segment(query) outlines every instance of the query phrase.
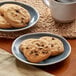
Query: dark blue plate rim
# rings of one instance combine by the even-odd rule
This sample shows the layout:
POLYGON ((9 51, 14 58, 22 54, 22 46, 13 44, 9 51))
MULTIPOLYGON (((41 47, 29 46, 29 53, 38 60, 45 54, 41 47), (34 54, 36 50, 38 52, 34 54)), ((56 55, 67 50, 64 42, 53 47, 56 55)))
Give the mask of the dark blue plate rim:
POLYGON ((1 2, 0 3, 0 4, 5 3, 9 3, 7 2, 11 3, 14 2, 12 3, 17 3, 24 4, 24 5, 29 7, 33 9, 37 14, 38 17, 36 21, 34 22, 32 23, 34 24, 32 24, 27 27, 20 28, 11 30, 12 29, 7 30, 9 29, 0 29, 0 31, 5 32, 15 32, 25 30, 30 28, 34 26, 38 21, 40 16, 38 10, 32 6, 26 3, 21 2, 17 1, 3 1, 1 2))
POLYGON ((47 32, 40 32, 36 33, 31 33, 22 35, 14 40, 13 44, 12 45, 12 49, 11 47, 13 55, 19 60, 23 62, 31 65, 42 66, 50 65, 58 63, 64 60, 70 55, 71 51, 71 46, 67 40, 63 37, 59 35, 50 33, 49 32, 45 33, 47 32), (32 63, 27 61, 22 60, 20 57, 16 56, 16 55, 13 49, 14 46, 16 41, 17 40, 23 37, 31 35, 35 35, 36 34, 48 34, 56 36, 64 40, 65 40, 69 47, 69 50, 66 56, 63 58, 59 60, 55 61, 51 63, 45 63, 47 64, 43 63, 45 64, 32 63))

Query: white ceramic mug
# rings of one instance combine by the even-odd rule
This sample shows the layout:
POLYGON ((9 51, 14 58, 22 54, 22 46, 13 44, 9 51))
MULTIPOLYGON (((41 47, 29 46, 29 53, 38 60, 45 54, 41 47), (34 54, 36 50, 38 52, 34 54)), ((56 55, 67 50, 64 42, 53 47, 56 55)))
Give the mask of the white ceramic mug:
POLYGON ((73 21, 74 19, 75 21, 76 15, 76 2, 70 2, 66 3, 58 2, 54 0, 43 0, 44 3, 51 9, 53 10, 51 11, 52 13, 53 18, 56 20, 64 23, 73 21))

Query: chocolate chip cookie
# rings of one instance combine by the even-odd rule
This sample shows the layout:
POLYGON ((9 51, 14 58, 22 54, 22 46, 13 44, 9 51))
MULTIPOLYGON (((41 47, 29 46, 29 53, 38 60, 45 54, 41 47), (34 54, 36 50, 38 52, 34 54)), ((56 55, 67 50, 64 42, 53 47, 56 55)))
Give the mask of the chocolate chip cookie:
POLYGON ((27 10, 20 6, 15 4, 4 4, 0 7, 2 12, 5 17, 5 18, 12 26, 16 28, 23 27, 27 26, 28 22, 29 22, 31 17, 30 16, 29 12, 27 10))
POLYGON ((24 46, 28 45, 29 42, 29 44, 33 41, 37 39, 31 38, 29 39, 23 40, 21 43, 19 48, 22 53, 23 53, 23 52, 26 47, 24 46))
POLYGON ((60 42, 62 41, 57 38, 48 36, 44 36, 44 37, 39 38, 44 41, 47 41, 49 46, 51 47, 51 51, 50 49, 51 52, 51 56, 55 56, 61 54, 63 51, 64 53, 64 47, 62 42, 60 42))
POLYGON ((46 41, 43 41, 39 39, 35 39, 31 41, 24 46, 23 51, 24 56, 26 57, 28 61, 33 62, 35 63, 40 62, 48 58, 51 54, 50 48, 47 43, 46 41))

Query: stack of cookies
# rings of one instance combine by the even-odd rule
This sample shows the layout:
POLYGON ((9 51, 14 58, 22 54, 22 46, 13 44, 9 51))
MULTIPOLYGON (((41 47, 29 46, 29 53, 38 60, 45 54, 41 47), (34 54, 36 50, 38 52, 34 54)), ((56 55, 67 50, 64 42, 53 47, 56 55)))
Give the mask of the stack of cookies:
POLYGON ((29 12, 27 10, 20 6, 15 4, 4 4, 0 6, 0 28, 18 28, 27 26, 28 22, 29 22, 31 17, 30 16, 29 12))
POLYGON ((20 50, 24 55, 27 59, 28 61, 36 63, 40 62, 44 60, 45 60, 51 56, 55 56, 60 54, 64 52, 64 47, 62 41, 57 38, 48 36, 43 36, 45 37, 41 37, 38 39, 30 38, 32 39, 27 39, 21 42, 20 46, 20 50))

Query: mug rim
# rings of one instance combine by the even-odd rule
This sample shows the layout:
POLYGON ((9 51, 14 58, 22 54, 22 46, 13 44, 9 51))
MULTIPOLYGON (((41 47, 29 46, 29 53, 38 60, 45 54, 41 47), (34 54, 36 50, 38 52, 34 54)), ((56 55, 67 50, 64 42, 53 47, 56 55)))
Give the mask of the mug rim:
POLYGON ((65 2, 59 2, 55 0, 50 0, 56 2, 57 3, 66 5, 71 4, 76 4, 76 2, 69 2, 63 3, 65 2))

